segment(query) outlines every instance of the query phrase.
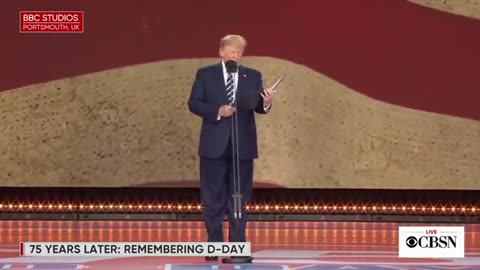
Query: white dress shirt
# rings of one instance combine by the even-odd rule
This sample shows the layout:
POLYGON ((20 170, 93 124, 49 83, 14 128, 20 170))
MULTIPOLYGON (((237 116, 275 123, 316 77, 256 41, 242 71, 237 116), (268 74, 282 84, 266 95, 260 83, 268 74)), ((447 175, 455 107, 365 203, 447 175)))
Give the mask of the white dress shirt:
MULTIPOLYGON (((228 74, 224 61, 222 59, 222 65, 224 81, 225 85, 227 84, 228 74)), ((235 83, 234 90, 235 92, 232 94, 235 96, 237 90, 238 84, 238 71, 233 73, 234 85, 235 83)), ((264 110, 267 111, 269 110, 270 106, 271 105, 264 105, 264 110)), ((217 120, 220 120, 221 118, 221 116, 219 114, 217 117, 217 120)))

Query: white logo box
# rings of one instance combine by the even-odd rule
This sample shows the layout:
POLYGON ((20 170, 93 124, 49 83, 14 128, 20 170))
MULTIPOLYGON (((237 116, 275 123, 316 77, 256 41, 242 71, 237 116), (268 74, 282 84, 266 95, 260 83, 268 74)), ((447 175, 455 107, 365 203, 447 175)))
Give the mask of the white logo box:
POLYGON ((399 226, 399 240, 398 245, 399 253, 399 257, 404 258, 464 258, 465 238, 464 226, 399 226))

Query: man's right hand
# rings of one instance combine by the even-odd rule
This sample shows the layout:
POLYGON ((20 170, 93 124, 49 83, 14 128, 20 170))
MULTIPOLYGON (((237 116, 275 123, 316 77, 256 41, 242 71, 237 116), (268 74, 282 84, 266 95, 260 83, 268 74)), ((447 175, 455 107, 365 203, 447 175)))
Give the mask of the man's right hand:
POLYGON ((224 105, 220 107, 219 112, 219 116, 224 117, 229 117, 235 112, 235 108, 229 105, 224 105))

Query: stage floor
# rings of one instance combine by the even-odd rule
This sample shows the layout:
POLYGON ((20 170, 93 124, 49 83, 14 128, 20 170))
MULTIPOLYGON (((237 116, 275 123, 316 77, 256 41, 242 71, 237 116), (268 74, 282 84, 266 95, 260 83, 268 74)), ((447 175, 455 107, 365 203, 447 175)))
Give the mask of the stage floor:
POLYGON ((173 270, 230 269, 270 270, 291 269, 314 270, 352 269, 367 270, 380 270, 395 269, 399 270, 456 269, 480 269, 480 224, 465 225, 465 245, 466 259, 402 259, 397 257, 398 225, 416 225, 414 224, 382 223, 320 222, 249 222, 248 237, 252 245, 254 264, 237 266, 219 263, 205 263, 203 258, 153 257, 104 258, 93 257, 49 258, 19 257, 18 243, 32 241, 149 241, 177 241, 181 242, 196 241, 206 241, 202 222, 147 221, 0 221, 0 269, 24 269, 63 270, 78 269, 101 270, 133 270, 168 269, 173 270))

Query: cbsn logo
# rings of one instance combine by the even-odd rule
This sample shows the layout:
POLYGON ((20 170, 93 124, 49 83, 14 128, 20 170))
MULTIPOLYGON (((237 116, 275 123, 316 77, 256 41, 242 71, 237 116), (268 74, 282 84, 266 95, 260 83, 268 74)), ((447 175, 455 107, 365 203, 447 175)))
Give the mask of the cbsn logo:
MULTIPOLYGON (((423 236, 419 237, 411 236, 406 239, 406 245, 411 248, 419 247, 424 248, 448 248, 457 246, 457 236, 423 236)), ((437 230, 426 230, 427 235, 433 234, 437 235, 437 230)))
POLYGON ((464 258, 464 227, 437 227, 433 228, 429 227, 401 226, 399 229, 399 257, 418 258, 464 258))
POLYGON ((83 25, 84 15, 82 11, 20 11, 20 21, 19 25, 21 33, 83 33, 83 25))

